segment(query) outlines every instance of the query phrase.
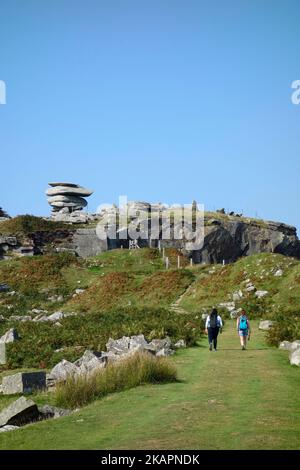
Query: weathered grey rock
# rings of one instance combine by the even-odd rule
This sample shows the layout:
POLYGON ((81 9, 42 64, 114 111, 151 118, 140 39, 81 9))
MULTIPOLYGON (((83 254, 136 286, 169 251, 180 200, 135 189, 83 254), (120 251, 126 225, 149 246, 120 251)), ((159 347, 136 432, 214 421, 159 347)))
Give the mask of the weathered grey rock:
POLYGON ((167 337, 163 339, 155 339, 150 342, 147 349, 151 350, 152 351, 157 355, 169 355, 173 352, 171 348, 171 341, 169 337, 167 337), (157 353, 162 352, 159 354, 157 353))
POLYGON ((171 355, 175 353, 174 352, 172 349, 165 348, 163 348, 159 350, 156 354, 157 357, 166 357, 171 355))
POLYGON ((299 367, 300 365, 300 348, 298 348, 290 353, 290 363, 291 365, 295 365, 299 367))
POLYGON ((237 301, 238 301, 243 297, 243 293, 240 289, 239 291, 235 292, 232 294, 232 298, 234 302, 237 301))
POLYGON ((130 338, 131 337, 125 337, 125 336, 121 338, 116 340, 110 338, 106 344, 107 351, 112 353, 115 354, 120 355, 125 354, 129 352, 130 338))
POLYGON ((300 340, 296 340, 291 343, 291 348, 292 350, 296 350, 296 349, 300 348, 300 340))
POLYGON ((20 393, 31 393, 37 390, 42 390, 46 389, 46 373, 42 371, 40 372, 21 372, 13 375, 5 376, 2 381, 2 392, 4 395, 8 395, 20 393))
MULTIPOLYGON (((52 207, 61 209, 64 208, 73 208, 78 210, 87 206, 87 201, 84 199, 80 197, 70 196, 57 196, 46 199, 48 202, 52 207)), ((66 213, 66 211, 63 212, 66 213)))
POLYGON ((0 428, 0 433, 2 433, 12 431, 20 428, 18 427, 20 426, 7 425, 0 428))
POLYGON ((96 229, 79 229, 75 231, 72 242, 72 245, 76 253, 80 257, 85 258, 89 257, 96 256, 104 251, 107 251, 108 247, 108 243, 107 240, 100 240, 97 235, 96 229))
POLYGON ((65 316, 63 312, 57 311, 59 312, 54 312, 54 313, 47 317, 47 321, 54 322, 56 322, 64 318, 65 316))
POLYGON ((19 399, 14 402, 6 408, 0 413, 0 427, 8 425, 21 426, 34 421, 38 420, 39 416, 37 405, 31 400, 24 397, 20 397, 19 399))
POLYGON ((235 302, 223 302, 218 305, 218 306, 222 308, 224 308, 228 310, 228 312, 230 312, 234 310, 235 310, 235 302))
POLYGON ((292 343, 288 341, 284 341, 280 343, 279 348, 281 350, 285 350, 290 351, 294 348, 292 348, 292 343))
POLYGON ((252 285, 246 288, 247 293, 248 292, 255 292, 256 291, 256 287, 252 285))
POLYGON ((208 313, 203 313, 201 316, 202 320, 206 320, 207 316, 208 318, 208 313))
POLYGON ((268 291, 265 291, 259 290, 255 292, 255 296, 258 298, 262 298, 267 295, 268 295, 268 291))
POLYGON ((32 319, 32 317, 27 315, 28 316, 24 315, 25 316, 19 315, 21 316, 15 315, 13 315, 9 317, 9 320, 12 321, 17 321, 24 322, 31 321, 32 319))
POLYGON ((88 197, 92 195, 94 191, 89 189, 81 187, 79 185, 75 187, 65 186, 57 186, 50 188, 46 191, 47 196, 53 197, 51 196, 66 195, 71 196, 88 197))
POLYGON ((17 329, 12 328, 3 335, 0 339, 0 343, 5 343, 5 344, 14 342, 18 340, 19 339, 18 334, 16 330, 17 329))
POLYGON ((82 374, 86 374, 91 373, 97 370, 105 368, 107 363, 107 358, 102 356, 101 353, 95 353, 89 350, 86 350, 82 357, 74 363, 79 369, 78 373, 82 374))
POLYGON ((74 364, 64 359, 56 365, 55 366, 51 371, 48 377, 48 380, 52 380, 56 382, 63 381, 65 381, 68 377, 72 376, 77 375, 79 371, 78 367, 74 364))
POLYGON ((282 269, 278 269, 275 273, 274 276, 279 277, 280 277, 284 274, 283 273, 282 269))
POLYGON ((174 346, 176 347, 174 348, 186 348, 186 341, 182 339, 178 341, 177 341, 174 346))
POLYGON ((0 343, 0 365, 5 365, 7 362, 6 348, 6 344, 4 343, 0 343))
POLYGON ((205 217, 204 240, 203 246, 198 250, 191 252, 194 263, 222 263, 222 261, 231 262, 235 261, 242 256, 245 256, 263 252, 272 252, 279 253, 290 256, 300 257, 300 243, 297 237, 296 228, 285 224, 265 221, 259 222, 252 219, 243 218, 243 220, 233 219, 223 217, 220 225, 208 225, 205 217))
POLYGON ((262 330, 266 331, 270 329, 273 326, 274 322, 269 320, 264 320, 260 321, 259 325, 259 329, 262 330))
POLYGON ((106 360, 107 363, 113 363, 121 360, 124 356, 119 354, 116 354, 110 351, 106 352, 101 352, 101 357, 106 360))
POLYGON ((132 351, 142 351, 148 348, 148 342, 145 340, 144 335, 140 334, 142 335, 132 336, 130 337, 129 348, 132 351))
POLYGON ((32 309, 30 312, 34 314, 38 314, 36 315, 43 314, 47 314, 48 312, 47 310, 39 309, 32 309))
POLYGON ((38 406, 38 410, 40 415, 40 419, 55 419, 67 416, 71 414, 72 412, 71 410, 59 408, 54 406, 48 405, 44 405, 42 406, 38 406))
POLYGON ((74 183, 64 182, 51 182, 47 184, 50 185, 48 186, 55 187, 60 186, 73 188, 77 188, 82 187, 79 185, 74 183))

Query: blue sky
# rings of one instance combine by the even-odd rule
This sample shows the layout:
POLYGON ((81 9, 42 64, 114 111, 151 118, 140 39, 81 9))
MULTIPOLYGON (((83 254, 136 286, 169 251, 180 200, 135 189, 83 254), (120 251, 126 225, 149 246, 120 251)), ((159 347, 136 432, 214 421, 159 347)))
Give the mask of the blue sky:
POLYGON ((223 207, 272 220, 280 220, 300 227, 299 200, 300 107, 291 103, 291 83, 300 78, 299 49, 299 24, 300 4, 298 0, 84 0, 2 0, 0 31, 0 79, 5 81, 7 89, 7 105, 0 105, 0 154, 1 164, 0 205, 12 215, 24 213, 48 215, 49 208, 44 194, 48 181, 59 180, 72 181, 94 189, 94 195, 89 200, 89 209, 94 211, 99 203, 117 202, 119 195, 124 194, 133 199, 171 203, 188 203, 195 199, 210 209, 223 207))

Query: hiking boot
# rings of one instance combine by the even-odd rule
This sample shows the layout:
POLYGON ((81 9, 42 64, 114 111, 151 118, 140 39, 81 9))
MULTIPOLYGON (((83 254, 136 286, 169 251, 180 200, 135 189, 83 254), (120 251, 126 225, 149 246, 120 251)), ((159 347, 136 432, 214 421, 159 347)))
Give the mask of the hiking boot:
POLYGON ((211 352, 212 350, 212 344, 210 342, 209 349, 211 352))
POLYGON ((242 346, 242 350, 245 350, 246 349, 244 345, 242 346))

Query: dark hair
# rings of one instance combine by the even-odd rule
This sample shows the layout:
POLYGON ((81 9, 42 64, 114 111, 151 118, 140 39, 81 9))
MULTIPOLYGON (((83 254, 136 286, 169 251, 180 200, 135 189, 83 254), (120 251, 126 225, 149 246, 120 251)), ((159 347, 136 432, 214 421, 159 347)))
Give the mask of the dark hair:
POLYGON ((211 312, 210 316, 217 316, 218 314, 218 312, 216 308, 213 308, 211 312))

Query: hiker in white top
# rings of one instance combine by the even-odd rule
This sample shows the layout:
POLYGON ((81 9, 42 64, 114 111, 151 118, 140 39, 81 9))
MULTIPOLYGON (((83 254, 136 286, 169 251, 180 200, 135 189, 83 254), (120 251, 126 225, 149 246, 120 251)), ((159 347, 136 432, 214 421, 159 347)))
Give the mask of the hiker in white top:
POLYGON ((209 348, 210 352, 214 347, 214 351, 218 350, 217 349, 217 339, 219 332, 222 333, 223 324, 222 319, 220 315, 218 315, 217 309, 214 308, 211 313, 206 319, 205 330, 206 334, 208 334, 209 348))

